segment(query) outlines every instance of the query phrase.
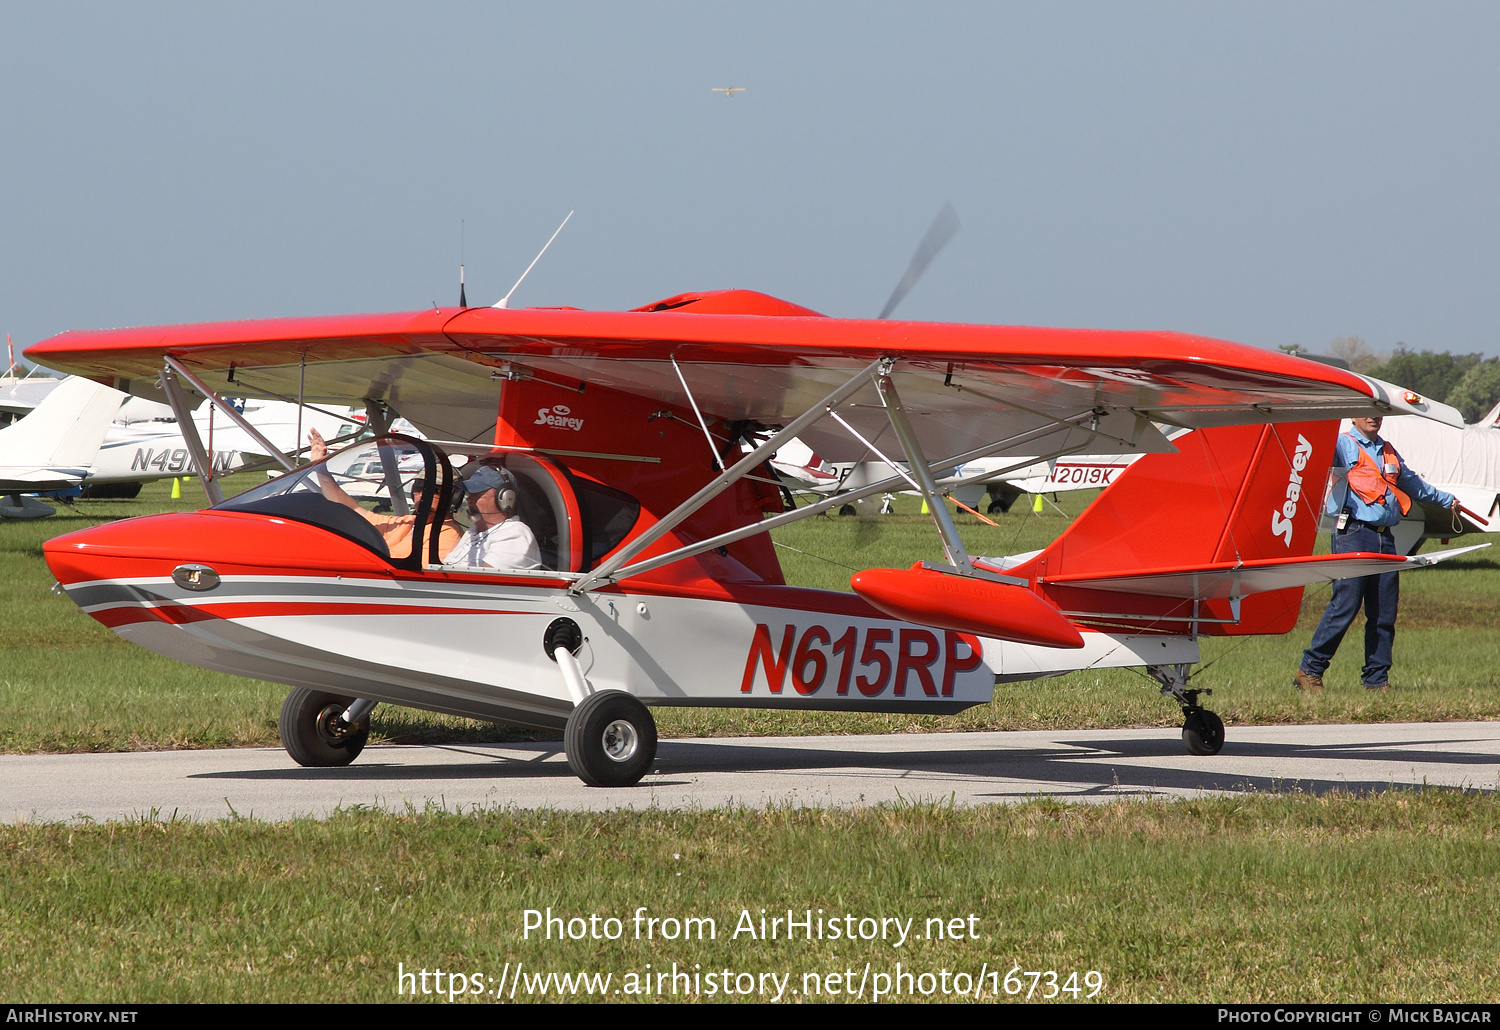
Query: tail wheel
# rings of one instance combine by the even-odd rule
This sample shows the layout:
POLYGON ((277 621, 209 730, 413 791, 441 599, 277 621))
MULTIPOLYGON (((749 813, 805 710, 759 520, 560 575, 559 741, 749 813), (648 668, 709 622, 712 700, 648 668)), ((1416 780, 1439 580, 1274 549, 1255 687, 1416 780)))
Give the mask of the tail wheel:
POLYGON ((289 693, 281 709, 278 726, 283 745, 292 759, 304 767, 331 767, 347 765, 357 757, 367 742, 370 727, 368 717, 351 726, 342 722, 340 717, 355 699, 306 688, 296 688, 289 693))
POLYGON ((1225 740, 1225 730, 1223 722, 1214 712, 1203 709, 1199 709, 1187 716, 1182 731, 1183 741, 1190 754, 1204 756, 1219 754, 1225 740))
POLYGON ((578 777, 590 786, 632 786, 649 771, 656 754, 657 732, 653 717, 645 706, 630 694, 615 690, 592 694, 573 710, 567 722, 564 734, 565 753, 570 767, 578 777))

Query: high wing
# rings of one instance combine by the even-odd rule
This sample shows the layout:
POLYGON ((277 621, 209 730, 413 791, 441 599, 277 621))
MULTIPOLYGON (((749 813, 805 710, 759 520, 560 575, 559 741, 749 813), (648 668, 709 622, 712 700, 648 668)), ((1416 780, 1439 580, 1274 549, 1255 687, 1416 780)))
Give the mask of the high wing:
MULTIPOLYGON (((835 319, 749 290, 684 295, 629 312, 589 312, 572 309, 440 309, 411 313, 290 319, 64 333, 30 347, 30 359, 81 374, 139 380, 132 391, 146 393, 169 355, 217 392, 329 403, 382 400, 433 438, 478 441, 493 432, 499 395, 506 381, 539 380, 581 392, 594 385, 698 410, 717 421, 776 427, 810 411, 875 361, 885 358, 922 449, 929 455, 1036 454, 1043 434, 1052 453, 1153 453, 1173 449, 1152 422, 1194 428, 1254 422, 1300 421, 1365 413, 1415 413, 1455 425, 1460 416, 1445 405, 1401 394, 1354 373, 1261 349, 1185 334, 835 319)), ((866 385, 837 406, 846 427, 823 419, 801 431, 802 439, 828 461, 857 461, 894 442, 875 386, 866 385)))

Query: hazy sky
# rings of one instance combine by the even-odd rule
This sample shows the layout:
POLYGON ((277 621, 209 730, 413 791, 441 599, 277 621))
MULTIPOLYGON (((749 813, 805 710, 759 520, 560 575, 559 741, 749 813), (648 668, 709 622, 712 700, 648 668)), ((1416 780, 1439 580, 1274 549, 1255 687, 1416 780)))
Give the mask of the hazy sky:
POLYGON ((37 4, 0 0, 0 326, 21 346, 68 328, 416 308, 456 302, 461 220, 471 303, 498 300, 571 208, 578 213, 512 303, 623 309, 692 289, 758 288, 836 316, 874 316, 945 199, 955 205, 964 227, 898 312, 932 320, 1184 330, 1269 346, 1298 342, 1320 351, 1337 335, 1360 334, 1376 349, 1409 346, 1500 354, 1498 165, 1500 161, 1500 4, 1277 3, 779 4, 37 4), (749 89, 728 100, 713 86, 749 89))

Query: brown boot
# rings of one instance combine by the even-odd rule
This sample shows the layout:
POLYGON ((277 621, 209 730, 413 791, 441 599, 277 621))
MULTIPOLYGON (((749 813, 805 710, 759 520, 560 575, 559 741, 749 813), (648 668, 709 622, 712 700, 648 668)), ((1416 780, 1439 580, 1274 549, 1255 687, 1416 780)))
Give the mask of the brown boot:
POLYGON ((1321 676, 1311 674, 1300 668, 1294 674, 1293 682, 1295 687, 1307 693, 1319 693, 1323 691, 1323 681, 1321 676))

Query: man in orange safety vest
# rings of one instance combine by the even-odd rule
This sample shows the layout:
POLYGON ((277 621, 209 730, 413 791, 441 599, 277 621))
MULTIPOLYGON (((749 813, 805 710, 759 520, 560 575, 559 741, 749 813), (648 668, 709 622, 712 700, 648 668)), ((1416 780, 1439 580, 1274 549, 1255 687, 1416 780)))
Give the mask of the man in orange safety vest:
MULTIPOLYGON (((1362 552, 1395 554, 1395 545, 1391 530, 1415 501, 1451 509, 1456 503, 1454 496, 1429 485, 1404 465, 1394 447, 1379 437, 1381 417, 1353 418, 1353 431, 1338 437, 1334 462, 1335 470, 1347 468, 1347 477, 1338 482, 1329 495, 1328 514, 1337 516, 1331 545, 1334 553, 1362 552)), ((1294 686, 1311 693, 1323 690, 1322 677, 1361 606, 1365 612, 1365 664, 1361 673, 1364 686, 1371 690, 1388 690, 1399 589, 1398 572, 1334 581, 1331 599, 1294 676, 1294 686)))

